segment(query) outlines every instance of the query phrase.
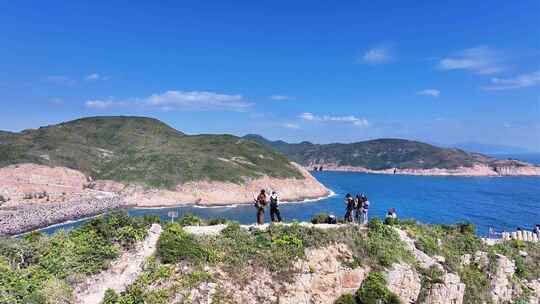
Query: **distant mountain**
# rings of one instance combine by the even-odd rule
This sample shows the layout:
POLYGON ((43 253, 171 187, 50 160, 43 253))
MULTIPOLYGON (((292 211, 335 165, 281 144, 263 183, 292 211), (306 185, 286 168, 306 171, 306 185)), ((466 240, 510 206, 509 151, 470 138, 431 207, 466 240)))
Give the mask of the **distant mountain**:
POLYGON ((81 171, 95 179, 105 179, 123 182, 138 182, 148 186, 172 188, 181 183, 200 180, 241 182, 247 177, 258 177, 264 175, 280 178, 294 177, 303 178, 302 174, 281 154, 266 146, 230 135, 187 135, 174 129, 160 121, 152 118, 115 116, 116 117, 90 117, 16 133, 10 132, 0 132, 0 167, 22 163, 33 163, 71 168, 81 171))
POLYGON ((477 163, 491 163, 494 159, 484 155, 468 152, 454 148, 442 148, 420 142, 401 139, 379 139, 346 144, 337 143, 331 144, 316 144, 305 142, 290 144, 283 141, 270 141, 258 135, 250 134, 243 137, 272 147, 287 156, 294 161, 306 166, 311 166, 317 164, 335 164, 341 166, 363 167, 372 170, 382 170, 394 168, 401 169, 429 169, 433 168, 452 169, 460 167, 471 167, 477 163))
POLYGON ((464 143, 459 143, 451 145, 450 146, 468 151, 472 151, 485 154, 525 154, 538 153, 538 151, 533 151, 529 149, 518 147, 502 145, 490 144, 486 144, 474 142, 462 142, 464 143))

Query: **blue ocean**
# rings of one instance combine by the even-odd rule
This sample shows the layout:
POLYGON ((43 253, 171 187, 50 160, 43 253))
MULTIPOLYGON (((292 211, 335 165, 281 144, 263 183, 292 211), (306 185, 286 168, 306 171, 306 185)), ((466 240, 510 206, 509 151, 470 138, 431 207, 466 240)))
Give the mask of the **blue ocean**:
MULTIPOLYGON (((426 223, 445 223, 450 224, 466 221, 476 224, 480 235, 486 235, 489 228, 493 228, 499 231, 514 231, 517 227, 531 228, 540 221, 540 177, 461 177, 382 175, 345 172, 315 172, 314 176, 336 194, 322 200, 293 203, 283 203, 280 209, 285 221, 299 220, 303 221, 310 220, 316 213, 327 212, 342 218, 344 211, 344 197, 346 193, 366 193, 371 203, 369 217, 383 217, 389 208, 396 208, 399 218, 413 218, 426 223)), ((156 209, 128 209, 129 215, 140 216, 147 214, 156 214, 167 220, 167 213, 172 210, 176 211, 181 215, 191 213, 206 218, 224 218, 246 223, 255 223, 255 209, 250 205, 204 208, 191 206, 156 209)), ((84 220, 58 225, 44 229, 48 234, 60 229, 71 229, 82 224, 84 220)), ((265 219, 269 221, 269 213, 265 219)))

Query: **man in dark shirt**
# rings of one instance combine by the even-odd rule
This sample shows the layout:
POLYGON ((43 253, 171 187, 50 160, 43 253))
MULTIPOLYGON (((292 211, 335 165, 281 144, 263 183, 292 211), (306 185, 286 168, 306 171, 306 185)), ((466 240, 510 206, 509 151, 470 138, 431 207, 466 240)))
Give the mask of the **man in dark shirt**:
POLYGON ((257 210, 257 224, 262 225, 260 224, 264 224, 264 209, 267 203, 266 194, 264 189, 262 189, 257 197, 255 201, 255 206, 257 210))

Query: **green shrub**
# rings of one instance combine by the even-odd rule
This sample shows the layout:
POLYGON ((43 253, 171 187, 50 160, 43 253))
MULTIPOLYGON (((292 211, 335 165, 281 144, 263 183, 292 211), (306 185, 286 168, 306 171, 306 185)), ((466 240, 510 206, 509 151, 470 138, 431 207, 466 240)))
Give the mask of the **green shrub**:
POLYGON ((367 262, 376 267, 388 267, 395 263, 403 261, 412 261, 413 257, 405 247, 398 234, 392 226, 384 225, 379 219, 375 218, 369 222, 369 229, 367 238, 355 238, 352 244, 353 250, 357 256, 365 259, 367 257, 367 262))
POLYGON ((379 272, 371 272, 363 282, 360 288, 357 292, 357 297, 361 304, 377 304, 381 303, 388 304, 400 303, 399 298, 388 289, 386 280, 383 274, 379 272))
POLYGON ((324 213, 319 213, 312 217, 311 222, 313 224, 322 224, 327 223, 327 222, 329 215, 330 214, 326 213, 322 212, 324 213))
POLYGON ((464 295, 464 299, 463 303, 489 303, 490 299, 488 295, 489 294, 488 289, 489 291, 490 282, 487 273, 480 270, 473 266, 462 268, 462 270, 459 273, 461 280, 466 286, 464 295))
POLYGON ((351 294, 344 294, 334 301, 334 304, 357 304, 357 301, 355 296, 351 294))
POLYGON ((189 213, 187 214, 186 214, 182 217, 177 219, 176 222, 182 226, 205 226, 206 224, 206 222, 201 218, 195 215, 189 213))
POLYGON ((109 288, 105 292, 104 298, 103 299, 102 304, 117 304, 119 300, 119 296, 118 295, 114 290, 109 288))
POLYGON ((458 222, 457 227, 460 233, 465 234, 475 234, 476 232, 476 226, 473 224, 469 222, 465 222, 463 223, 459 223, 458 222))
POLYGON ((158 241, 158 254, 162 261, 166 263, 176 263, 183 260, 191 261, 196 263, 207 262, 209 258, 209 254, 194 237, 194 236, 184 231, 179 223, 173 223, 166 228, 162 233, 158 241))

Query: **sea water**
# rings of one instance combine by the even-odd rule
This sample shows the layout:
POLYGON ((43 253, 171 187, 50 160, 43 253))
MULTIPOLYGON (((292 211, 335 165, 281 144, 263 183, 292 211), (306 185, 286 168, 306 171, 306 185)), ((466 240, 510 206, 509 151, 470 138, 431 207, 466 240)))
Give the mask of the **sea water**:
MULTIPOLYGON (((477 225, 479 234, 486 235, 489 228, 493 228, 499 231, 513 231, 519 227, 529 229, 540 222, 540 177, 457 177, 368 174, 348 172, 313 172, 316 178, 336 194, 322 200, 281 204, 280 211, 285 221, 309 221, 316 213, 327 212, 342 218, 345 212, 344 195, 349 194, 365 193, 370 201, 369 216, 382 218, 389 208, 396 208, 399 218, 413 218, 421 222, 451 224, 459 222, 471 222, 477 225)), ((132 208, 127 211, 132 216, 157 215, 166 220, 168 211, 177 211, 180 216, 190 213, 205 218, 223 218, 238 221, 245 224, 254 223, 256 219, 255 209, 252 204, 208 208, 192 206, 187 206, 172 208, 132 208)), ((69 230, 82 224, 87 220, 82 220, 46 228, 41 231, 51 233, 59 229, 69 230)), ((269 221, 268 209, 265 220, 269 221)))

